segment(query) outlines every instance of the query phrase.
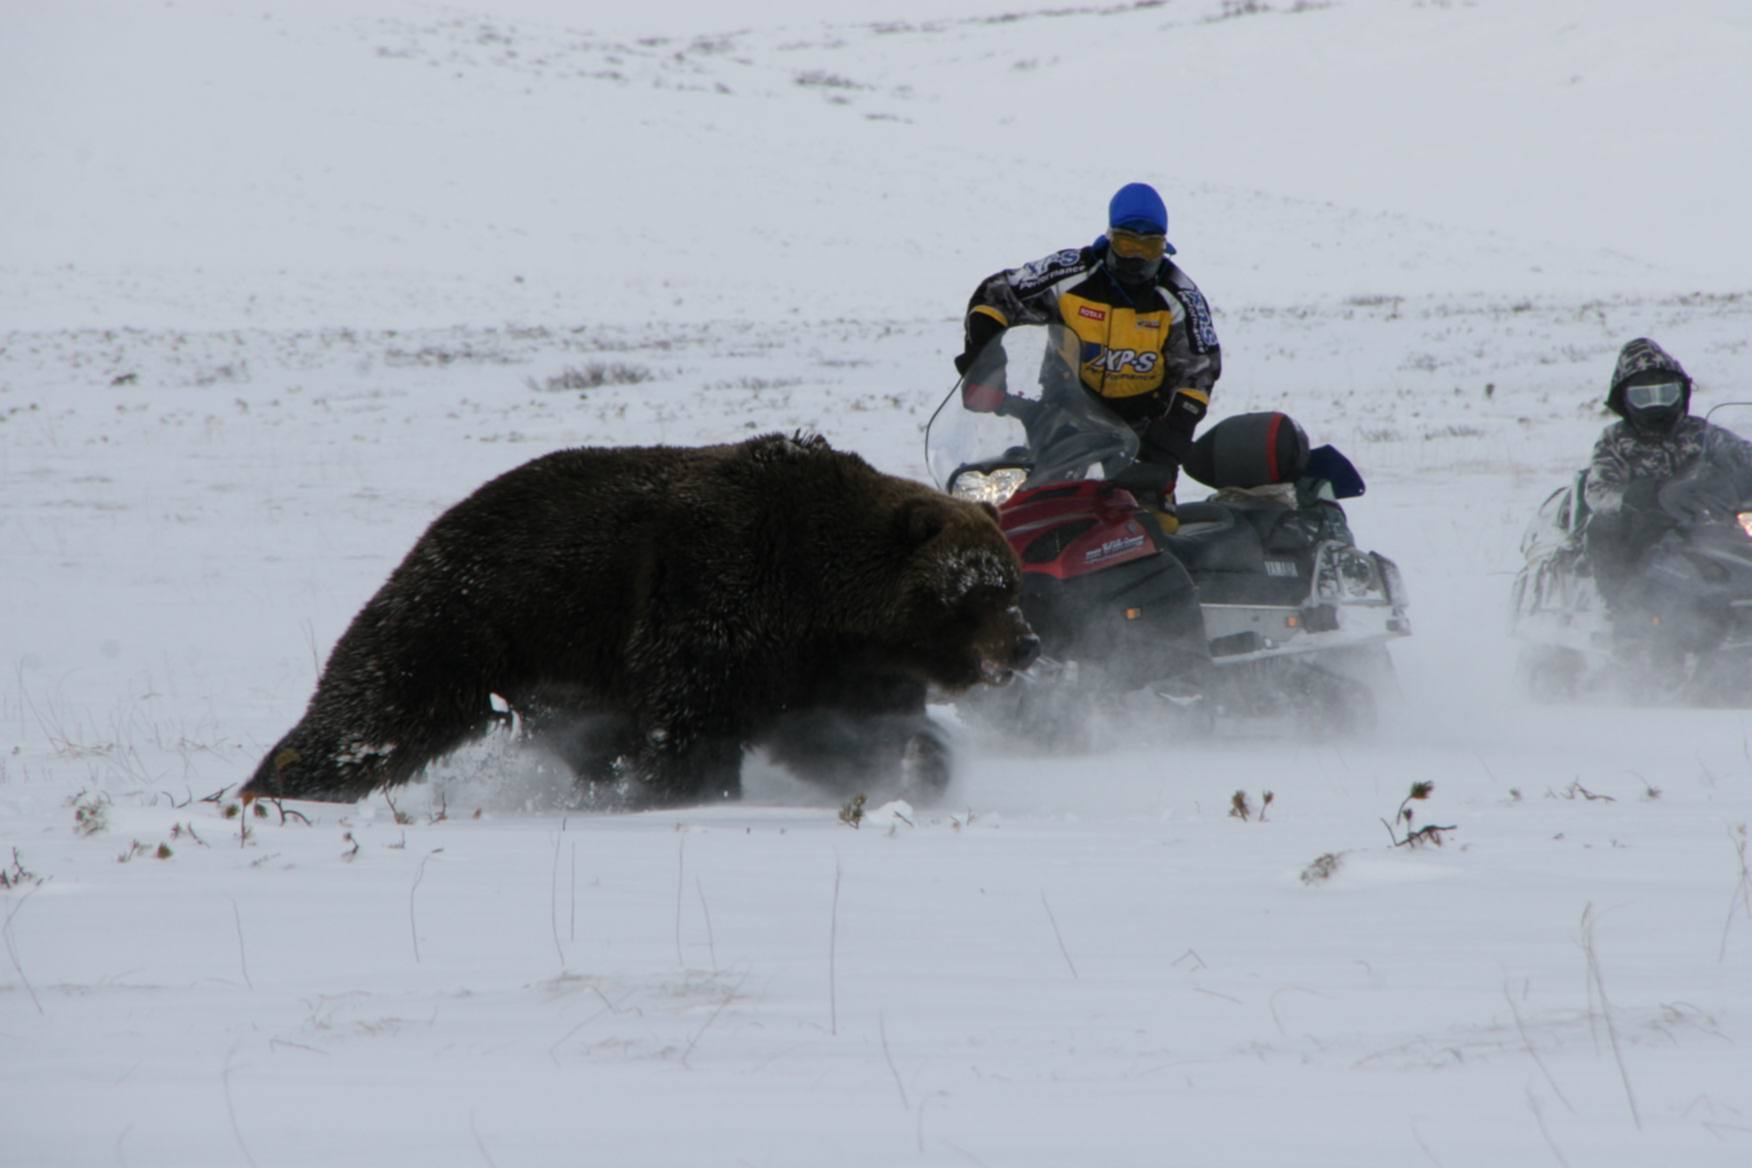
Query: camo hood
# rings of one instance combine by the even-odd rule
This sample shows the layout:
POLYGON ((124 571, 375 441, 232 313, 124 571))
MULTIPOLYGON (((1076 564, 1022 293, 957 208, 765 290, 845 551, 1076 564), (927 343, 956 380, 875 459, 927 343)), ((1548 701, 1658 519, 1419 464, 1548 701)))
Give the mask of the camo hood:
POLYGON ((1652 340, 1647 338, 1637 338, 1625 344, 1621 350, 1612 376, 1605 404, 1615 414, 1624 418, 1623 391, 1626 382, 1636 375, 1651 372, 1672 373, 1685 383, 1683 403, 1685 411, 1689 412, 1691 389, 1690 379, 1679 362, 1652 340))

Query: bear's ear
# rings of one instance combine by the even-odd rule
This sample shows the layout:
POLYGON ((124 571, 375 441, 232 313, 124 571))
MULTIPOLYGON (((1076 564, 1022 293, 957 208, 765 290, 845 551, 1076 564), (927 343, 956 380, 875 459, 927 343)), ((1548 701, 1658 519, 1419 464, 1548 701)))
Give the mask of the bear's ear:
POLYGON ((912 498, 902 504, 895 518, 895 528, 900 537, 910 546, 922 545, 942 531, 946 521, 940 501, 928 498, 912 498))
POLYGON ((992 520, 993 522, 1001 527, 1000 514, 996 506, 988 501, 981 501, 978 505, 992 520))

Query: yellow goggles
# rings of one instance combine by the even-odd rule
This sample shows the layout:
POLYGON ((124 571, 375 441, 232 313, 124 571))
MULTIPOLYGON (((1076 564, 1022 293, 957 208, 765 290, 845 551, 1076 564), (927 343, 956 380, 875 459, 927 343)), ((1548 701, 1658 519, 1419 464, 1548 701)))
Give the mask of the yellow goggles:
POLYGON ((1151 260, 1163 258, 1166 251, 1166 239, 1164 234, 1142 234, 1116 228, 1109 231, 1109 243, 1115 255, 1122 258, 1151 260))

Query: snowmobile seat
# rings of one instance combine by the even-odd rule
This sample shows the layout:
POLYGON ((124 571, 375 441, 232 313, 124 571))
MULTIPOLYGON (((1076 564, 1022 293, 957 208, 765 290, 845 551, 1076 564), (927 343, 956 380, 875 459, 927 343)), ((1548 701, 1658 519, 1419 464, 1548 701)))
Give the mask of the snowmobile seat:
POLYGON ((1179 529, 1165 539, 1169 550, 1194 575, 1211 572, 1264 572, 1265 568, 1261 537, 1256 525, 1244 521, 1245 509, 1226 505, 1190 503, 1178 506, 1179 529))
POLYGON ((1298 522, 1298 513, 1294 508, 1273 500, 1248 501, 1226 498, 1221 502, 1187 503, 1176 508, 1182 525, 1209 522, 1220 514, 1233 523, 1249 526, 1262 547, 1271 552, 1292 553, 1311 547, 1313 542, 1304 529, 1305 525, 1298 522))
POLYGON ((1166 539, 1167 549, 1181 561, 1197 582, 1204 603, 1298 605, 1306 597, 1310 584, 1312 540, 1300 528, 1298 511, 1278 503, 1264 502, 1258 504, 1194 502, 1177 507, 1180 529, 1166 539))

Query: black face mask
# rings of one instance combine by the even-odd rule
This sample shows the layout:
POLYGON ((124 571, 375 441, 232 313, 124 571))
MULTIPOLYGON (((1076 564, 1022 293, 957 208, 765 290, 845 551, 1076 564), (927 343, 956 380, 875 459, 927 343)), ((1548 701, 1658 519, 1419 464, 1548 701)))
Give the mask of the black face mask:
POLYGON ((1652 407, 1639 409, 1627 408, 1625 413, 1627 422, 1639 434, 1652 437, 1660 437, 1671 433, 1685 413, 1682 403, 1668 406, 1652 407))
POLYGON ((1139 288, 1146 287, 1155 281, 1161 270, 1162 258, 1120 257, 1110 248, 1105 257, 1104 262, 1108 270, 1120 284, 1129 288, 1139 288))

